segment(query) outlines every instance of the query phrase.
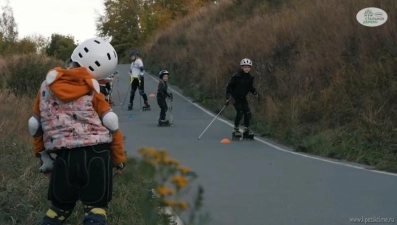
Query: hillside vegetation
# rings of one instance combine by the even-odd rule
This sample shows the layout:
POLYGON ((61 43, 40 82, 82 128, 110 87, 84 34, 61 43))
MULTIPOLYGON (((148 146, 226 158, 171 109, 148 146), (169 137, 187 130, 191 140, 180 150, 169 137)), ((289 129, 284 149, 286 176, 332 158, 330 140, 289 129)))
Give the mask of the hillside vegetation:
MULTIPOLYGON (((256 85, 261 97, 258 103, 249 97, 253 113, 253 128, 261 134, 294 146, 296 150, 338 159, 343 159, 375 166, 376 168, 397 172, 397 153, 393 147, 396 142, 397 52, 397 25, 396 20, 397 2, 390 0, 365 0, 361 1, 345 0, 303 0, 289 1, 257 0, 231 1, 223 0, 221 4, 202 11, 175 24, 169 29, 157 35, 147 47, 143 56, 146 64, 152 72, 158 73, 159 69, 166 68, 171 72, 170 81, 176 84, 198 101, 218 112, 225 99, 225 86, 232 73, 238 69, 238 62, 246 56, 254 61, 252 73, 255 77, 256 85), (379 7, 388 13, 388 21, 380 27, 366 27, 359 24, 356 19, 356 13, 366 7, 379 7)), ((231 118, 235 113, 232 106, 223 114, 231 118)))

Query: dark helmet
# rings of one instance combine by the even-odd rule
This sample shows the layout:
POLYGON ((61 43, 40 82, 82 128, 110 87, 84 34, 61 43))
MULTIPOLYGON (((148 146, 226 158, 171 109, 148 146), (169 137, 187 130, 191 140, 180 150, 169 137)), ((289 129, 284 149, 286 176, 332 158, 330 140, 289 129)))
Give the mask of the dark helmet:
POLYGON ((169 72, 166 70, 161 70, 159 73, 159 78, 162 79, 165 74, 169 75, 169 72))
POLYGON ((132 50, 130 53, 130 57, 134 55, 137 56, 138 54, 139 53, 135 50, 132 50))

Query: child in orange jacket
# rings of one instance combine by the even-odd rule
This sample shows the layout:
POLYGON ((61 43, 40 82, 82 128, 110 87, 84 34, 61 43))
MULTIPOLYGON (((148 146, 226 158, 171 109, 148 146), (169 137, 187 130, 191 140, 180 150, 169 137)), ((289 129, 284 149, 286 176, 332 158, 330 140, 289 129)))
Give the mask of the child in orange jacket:
POLYGON ((104 96, 105 99, 111 107, 112 105, 113 107, 114 103, 112 100, 112 94, 113 80, 116 73, 116 72, 103 79, 99 80, 98 81, 98 82, 100 86, 100 91, 104 96))
POLYGON ((126 158, 123 148, 123 137, 119 127, 117 115, 112 111, 100 92, 100 87, 97 80, 103 79, 114 71, 118 61, 117 54, 113 47, 106 41, 100 38, 91 38, 78 45, 72 53, 68 68, 64 69, 57 67, 49 71, 38 92, 33 107, 33 115, 28 122, 30 134, 34 137, 34 155, 40 158, 42 164, 40 172, 50 175, 48 198, 52 203, 42 221, 42 225, 53 225, 62 224, 71 214, 78 200, 83 201, 85 214, 84 224, 105 224, 108 204, 112 197, 112 185, 113 167, 117 168, 115 173, 120 173, 125 167, 126 158), (49 157, 56 154, 56 159, 49 157))

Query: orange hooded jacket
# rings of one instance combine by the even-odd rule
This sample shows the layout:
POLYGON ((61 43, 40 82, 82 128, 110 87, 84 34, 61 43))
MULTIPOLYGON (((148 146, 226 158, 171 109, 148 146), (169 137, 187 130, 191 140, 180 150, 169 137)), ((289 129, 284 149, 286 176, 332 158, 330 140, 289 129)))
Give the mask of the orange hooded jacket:
MULTIPOLYGON (((97 93, 94 85, 93 78, 84 67, 80 67, 72 69, 63 69, 59 67, 52 69, 57 71, 57 74, 54 80, 48 87, 53 94, 60 100, 67 103, 76 100, 90 92, 93 92, 93 107, 100 117, 106 112, 111 109, 101 93, 97 93)), ((112 133, 111 154, 114 165, 125 162, 126 158, 123 148, 123 138, 121 130, 119 128, 116 132, 112 133)), ((44 148, 43 136, 33 137, 33 142, 34 148, 33 152, 35 155, 44 148)), ((33 112, 36 116, 40 117, 40 111, 39 107, 40 99, 40 93, 38 93, 34 101, 33 112)))

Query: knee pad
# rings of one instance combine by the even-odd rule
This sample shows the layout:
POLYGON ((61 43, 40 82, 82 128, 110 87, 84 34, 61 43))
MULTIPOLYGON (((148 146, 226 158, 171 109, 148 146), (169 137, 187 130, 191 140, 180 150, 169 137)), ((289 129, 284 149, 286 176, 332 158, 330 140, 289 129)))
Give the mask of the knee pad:
POLYGON ((33 116, 29 119, 28 124, 28 126, 30 134, 33 137, 39 136, 43 134, 43 132, 41 126, 41 122, 34 116, 33 116))
POLYGON ((62 223, 68 218, 69 218, 72 212, 73 211, 67 211, 59 209, 54 206, 51 206, 47 211, 43 220, 43 224, 57 224, 62 223))
POLYGON ((96 207, 88 206, 84 206, 84 212, 85 214, 83 223, 86 224, 104 225, 106 221, 107 217, 107 213, 105 208, 96 207))
POLYGON ((139 90, 140 95, 143 96, 145 94, 144 90, 139 90))
POLYGON ((107 128, 112 132, 114 132, 118 130, 119 129, 118 116, 113 112, 106 112, 104 116, 102 118, 103 125, 107 128))

